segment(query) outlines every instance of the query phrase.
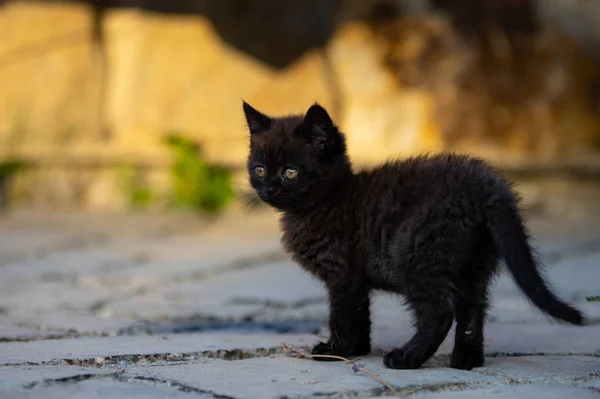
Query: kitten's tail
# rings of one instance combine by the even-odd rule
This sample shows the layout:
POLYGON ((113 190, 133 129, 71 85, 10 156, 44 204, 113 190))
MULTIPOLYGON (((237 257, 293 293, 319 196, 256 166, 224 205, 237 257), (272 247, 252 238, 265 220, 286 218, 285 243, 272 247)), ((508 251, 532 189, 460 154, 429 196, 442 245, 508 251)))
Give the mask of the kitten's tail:
POLYGON ((580 311, 555 296, 548 287, 539 269, 539 264, 536 260, 528 241, 529 237, 517 207, 513 201, 509 201, 509 206, 496 207, 494 211, 488 213, 488 227, 498 248, 517 284, 520 288, 538 308, 553 317, 577 325, 584 325, 585 319, 580 311))

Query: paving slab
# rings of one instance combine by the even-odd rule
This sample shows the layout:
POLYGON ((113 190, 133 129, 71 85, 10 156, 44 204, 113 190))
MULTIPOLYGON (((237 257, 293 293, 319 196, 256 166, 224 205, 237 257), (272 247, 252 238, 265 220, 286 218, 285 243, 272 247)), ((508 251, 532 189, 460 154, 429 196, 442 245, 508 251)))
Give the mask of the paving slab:
POLYGON ((591 389, 596 392, 600 394, 600 376, 596 377, 598 378, 590 378, 580 384, 582 386, 591 389))
POLYGON ((524 356, 520 357, 510 357, 488 358, 484 367, 478 368, 477 372, 493 376, 505 377, 510 383, 554 382, 570 382, 592 378, 595 376, 600 377, 600 357, 584 356, 524 356))
POLYGON ((69 333, 75 333, 81 335, 115 335, 124 330, 138 324, 138 320, 112 317, 106 317, 88 312, 84 312, 69 310, 54 310, 37 312, 21 309, 16 311, 12 311, 7 315, 0 316, 0 323, 6 324, 7 326, 16 325, 38 331, 38 335, 49 335, 69 333))
POLYGON ((115 370, 90 367, 79 367, 55 365, 49 366, 26 366, 0 367, 0 392, 17 390, 24 388, 31 388, 38 387, 50 384, 54 381, 58 381, 62 380, 69 381, 73 381, 90 378, 93 376, 103 376, 116 373, 115 370))
MULTIPOLYGON (((235 398, 328 397, 333 394, 365 397, 385 390, 382 384, 365 373, 353 371, 351 366, 340 362, 319 362, 280 356, 250 359, 231 362, 215 360, 200 363, 167 367, 129 367, 124 374, 177 381, 188 386, 208 389, 218 394, 235 398), (226 375, 236 376, 228 379, 226 375)), ((481 386, 494 385, 501 382, 499 378, 476 373, 445 368, 433 368, 417 370, 399 371, 385 368, 379 358, 366 357, 361 362, 367 369, 399 390, 411 390, 416 386, 440 385, 447 386, 481 386)))
MULTIPOLYGON (((3 396, 7 399, 50 399, 83 398, 89 399, 98 398, 104 399, 108 398, 121 399, 141 399, 184 398, 214 399, 213 395, 200 392, 185 392, 175 387, 162 386, 154 384, 148 385, 122 382, 102 379, 96 380, 93 379, 71 384, 65 383, 34 389, 9 392, 3 396)), ((0 398, 3 398, 2 393, 0 393, 0 398)))
MULTIPOLYGON (((558 324, 552 324, 548 322, 543 324, 521 325, 488 324, 485 331, 485 354, 565 354, 600 355, 600 340, 596 337, 600 337, 600 325, 587 326, 583 327, 558 324)), ((386 329, 378 328, 374 329, 373 340, 377 346, 386 350, 403 345, 412 336, 412 329, 407 325, 405 328, 390 328, 386 329)), ((454 339, 454 325, 437 353, 442 354, 451 353, 454 339)))
MULTIPOLYGON (((251 335, 247 334, 201 333, 199 334, 177 334, 101 337, 83 337, 76 339, 59 339, 50 341, 44 340, 25 342, 0 342, 0 364, 12 364, 58 362, 67 359, 76 361, 132 355, 177 354, 191 354, 211 356, 217 356, 222 352, 245 352, 249 357, 255 352, 266 352, 277 349, 283 341, 296 345, 302 346, 313 345, 317 342, 317 337, 310 335, 280 334, 251 335)), ((105 364, 101 361, 92 363, 105 364)))
POLYGON ((214 273, 216 275, 233 270, 237 270, 259 262, 268 262, 270 257, 286 258, 278 241, 274 239, 270 240, 247 238, 240 240, 234 244, 221 238, 215 237, 195 237, 184 244, 179 241, 159 244, 146 248, 143 254, 148 260, 138 267, 114 267, 86 275, 88 281, 95 281, 99 284, 110 283, 116 281, 136 287, 141 286, 161 286, 171 282, 176 283, 192 280, 200 280, 214 273))
POLYGON ((589 389, 562 385, 554 384, 536 384, 534 385, 502 386, 492 388, 471 390, 464 390, 452 392, 428 393, 411 396, 411 399, 478 399, 482 398, 499 399, 537 399, 541 398, 546 399, 597 399, 600 395, 596 392, 589 389))
MULTIPOLYGON (((381 383, 343 363, 323 363, 283 356, 277 349, 282 341, 308 348, 327 336, 328 309, 325 288, 292 262, 282 251, 274 214, 235 214, 211 222, 191 215, 52 215, 10 214, 0 220, 0 394, 12 398, 95 397, 219 397, 356 398, 389 397, 381 383)), ((403 397, 507 397, 600 397, 598 362, 600 355, 600 305, 585 302, 585 295, 597 295, 600 278, 600 223, 563 224, 546 220, 533 224, 548 278, 561 296, 584 309, 596 324, 582 328, 554 323, 532 306, 504 270, 494 287, 489 321, 486 325, 486 365, 468 372, 448 368, 454 333, 453 328, 437 353, 421 370, 403 371, 384 369, 381 353, 404 344, 412 334, 412 321, 398 296, 382 293, 375 294, 372 301, 373 353, 362 360, 368 369, 395 385, 403 397)))
POLYGON ((173 284, 165 283, 144 294, 111 302, 104 307, 104 311, 118 317, 123 315, 147 319, 155 319, 163 315, 179 318, 200 315, 239 319, 273 308, 280 310, 301 307, 306 304, 326 303, 326 293, 324 287, 300 268, 290 262, 276 262, 222 274, 199 280, 189 279, 173 284), (240 312, 240 308, 249 312, 240 312))
POLYGON ((4 258, 16 252, 15 249, 19 249, 19 253, 28 253, 35 252, 35 249, 52 247, 58 245, 63 242, 68 238, 61 234, 53 233, 49 231, 33 231, 28 229, 19 234, 19 232, 13 229, 12 231, 3 230, 0 234, 0 254, 4 258))
MULTIPOLYGON (((54 338, 63 336, 64 334, 58 332, 46 331, 33 328, 21 327, 16 326, 12 325, 0 325, 0 341, 25 340, 40 338, 54 338)), ((1 315, 0 318, 1 321, 1 315)))
POLYGON ((268 261, 268 256, 284 257, 278 242, 272 241, 252 243, 249 239, 237 245, 235 251, 229 251, 231 244, 214 238, 219 244, 208 242, 202 244, 190 242, 186 244, 187 252, 177 248, 177 243, 168 244, 169 250, 159 248, 151 243, 137 244, 126 250, 119 247, 101 248, 56 253, 40 259, 34 259, 7 266, 2 269, 3 278, 0 282, 0 302, 9 310, 25 309, 31 311, 46 311, 60 309, 83 310, 93 307, 97 304, 135 296, 139 293, 161 288, 173 282, 176 287, 180 282, 199 281, 213 274, 220 274, 237 270, 248 266, 235 262, 244 259, 254 263, 268 261))
POLYGON ((112 287, 105 285, 70 283, 66 283, 58 281, 47 281, 34 284, 17 285, 5 290, 0 295, 0 299, 5 309, 10 312, 15 311, 20 312, 24 311, 37 312, 49 312, 57 310, 66 310, 81 311, 92 309, 95 305, 115 296, 124 296, 129 295, 129 291, 118 286, 112 287))

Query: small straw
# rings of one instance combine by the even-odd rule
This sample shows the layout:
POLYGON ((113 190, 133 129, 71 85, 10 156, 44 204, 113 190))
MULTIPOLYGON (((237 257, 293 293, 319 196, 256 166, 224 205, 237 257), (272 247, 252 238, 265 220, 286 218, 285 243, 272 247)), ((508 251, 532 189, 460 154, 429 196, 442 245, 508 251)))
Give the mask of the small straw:
POLYGON ((361 359, 358 359, 351 360, 347 358, 341 356, 331 355, 325 355, 309 354, 302 350, 294 347, 293 345, 286 343, 282 343, 280 346, 281 350, 285 353, 295 354, 298 358, 302 358, 306 359, 311 358, 326 358, 342 360, 347 364, 353 364, 354 372, 362 371, 373 378, 383 385, 393 393, 397 394, 396 389, 391 385, 376 375, 369 371, 364 368, 364 365, 358 365, 354 364, 356 362, 361 359))

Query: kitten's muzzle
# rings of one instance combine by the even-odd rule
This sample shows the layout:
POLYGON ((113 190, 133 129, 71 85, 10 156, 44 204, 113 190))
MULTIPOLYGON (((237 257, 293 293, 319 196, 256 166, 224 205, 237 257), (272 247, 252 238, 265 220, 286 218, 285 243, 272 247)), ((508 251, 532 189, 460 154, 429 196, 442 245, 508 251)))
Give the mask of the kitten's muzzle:
POLYGON ((260 198, 263 200, 267 201, 271 199, 276 196, 277 193, 275 189, 271 188, 267 188, 262 190, 261 191, 259 194, 260 198))

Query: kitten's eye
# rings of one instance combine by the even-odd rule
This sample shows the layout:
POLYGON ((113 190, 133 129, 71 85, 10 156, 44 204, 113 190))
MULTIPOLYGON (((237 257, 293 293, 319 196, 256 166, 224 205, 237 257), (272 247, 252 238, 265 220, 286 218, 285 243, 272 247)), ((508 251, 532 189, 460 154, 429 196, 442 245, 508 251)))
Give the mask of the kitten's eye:
POLYGON ((298 171, 294 169, 286 169, 284 173, 284 175, 286 178, 291 180, 296 178, 298 175, 298 171))
POLYGON ((265 168, 261 166, 258 166, 254 168, 254 173, 260 178, 264 177, 265 175, 265 168))

